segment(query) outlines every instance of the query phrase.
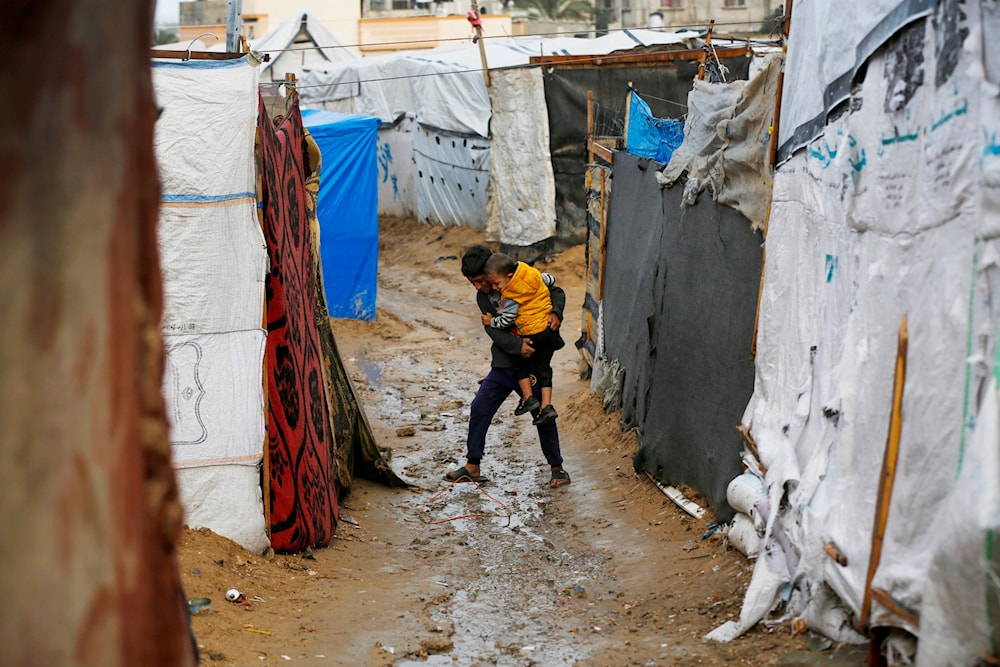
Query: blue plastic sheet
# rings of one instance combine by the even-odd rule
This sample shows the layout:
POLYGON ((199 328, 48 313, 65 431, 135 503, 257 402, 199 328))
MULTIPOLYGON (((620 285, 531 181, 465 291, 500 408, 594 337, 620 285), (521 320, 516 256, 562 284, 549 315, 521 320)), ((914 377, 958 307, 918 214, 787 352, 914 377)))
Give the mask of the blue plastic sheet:
POLYGON ((375 320, 378 247, 377 141, 378 119, 368 116, 312 110, 302 110, 303 122, 319 146, 322 156, 322 168, 317 209, 320 231, 320 251, 327 305, 331 317, 375 320))
POLYGON ((630 94, 631 99, 628 125, 626 151, 636 156, 652 158, 661 163, 668 164, 675 149, 683 142, 683 121, 672 119, 660 119, 653 116, 648 105, 635 91, 631 89, 630 94))

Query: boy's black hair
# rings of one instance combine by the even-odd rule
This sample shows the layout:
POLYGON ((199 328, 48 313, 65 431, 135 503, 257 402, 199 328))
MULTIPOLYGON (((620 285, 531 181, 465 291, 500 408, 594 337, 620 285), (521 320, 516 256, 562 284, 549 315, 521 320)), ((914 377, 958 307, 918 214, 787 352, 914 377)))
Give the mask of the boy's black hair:
POLYGON ((485 266, 487 261, 493 253, 492 249, 480 244, 476 244, 467 249, 464 254, 461 261, 461 270, 463 275, 468 278, 474 278, 483 275, 485 271, 485 266))
POLYGON ((500 253, 494 253, 487 261, 485 265, 484 270, 487 275, 502 275, 506 276, 511 275, 516 271, 516 261, 507 255, 500 253))

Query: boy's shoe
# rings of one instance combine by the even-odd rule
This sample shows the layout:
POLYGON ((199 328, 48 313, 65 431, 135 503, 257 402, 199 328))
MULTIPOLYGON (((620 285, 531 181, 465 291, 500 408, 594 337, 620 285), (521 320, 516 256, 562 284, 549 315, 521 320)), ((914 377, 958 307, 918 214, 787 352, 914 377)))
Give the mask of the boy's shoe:
POLYGON ((533 419, 532 424, 535 425, 541 425, 556 420, 558 415, 555 409, 551 404, 541 409, 537 417, 533 419))
POLYGON ((526 400, 521 400, 513 413, 518 416, 522 415, 536 409, 540 406, 540 402, 535 396, 531 396, 526 400))

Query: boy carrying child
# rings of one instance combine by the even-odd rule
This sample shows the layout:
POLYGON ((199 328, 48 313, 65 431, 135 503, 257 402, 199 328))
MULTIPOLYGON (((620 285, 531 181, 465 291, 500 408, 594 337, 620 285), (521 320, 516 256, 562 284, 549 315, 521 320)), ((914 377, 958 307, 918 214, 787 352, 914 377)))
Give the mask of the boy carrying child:
POLYGON ((487 279, 502 296, 501 313, 494 317, 484 313, 482 320, 484 325, 499 329, 509 329, 523 338, 528 338, 535 350, 530 362, 524 358, 515 359, 514 367, 522 399, 515 410, 515 415, 521 415, 541 407, 532 424, 539 425, 553 421, 559 416, 551 404, 552 386, 552 371, 551 362, 554 352, 565 345, 559 333, 549 328, 548 315, 552 308, 548 287, 555 283, 554 275, 543 273, 523 262, 517 262, 505 254, 495 253, 487 260, 484 272, 487 279), (541 402, 532 395, 530 376, 534 368, 540 386, 541 402))

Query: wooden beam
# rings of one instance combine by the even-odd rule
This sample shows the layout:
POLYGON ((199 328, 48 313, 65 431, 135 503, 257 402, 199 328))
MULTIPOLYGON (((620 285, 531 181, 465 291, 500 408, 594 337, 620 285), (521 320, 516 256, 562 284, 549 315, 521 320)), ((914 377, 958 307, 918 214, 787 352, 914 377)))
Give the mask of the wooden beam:
POLYGON ((624 130, 623 143, 627 148, 628 142, 628 130, 630 121, 632 89, 632 81, 628 81, 627 88, 627 94, 625 107, 624 130))
MULTIPOLYGON (((150 57, 154 59, 170 59, 193 60, 229 60, 238 59, 247 54, 232 52, 213 52, 177 50, 162 50, 150 49, 150 57)), ((264 58, 269 61, 269 56, 264 58)))
POLYGON ((594 152, 591 146, 594 133, 594 108, 593 91, 588 89, 587 94, 587 126, 588 148, 588 164, 592 164, 594 161, 594 152))
POLYGON ((885 530, 887 523, 899 453, 902 416, 901 409, 905 382, 908 341, 907 317, 904 316, 898 332, 898 339, 891 407, 888 432, 880 477, 873 524, 871 549, 862 605, 858 621, 858 627, 863 633, 868 627, 872 596, 872 582, 880 562, 885 530))
POLYGON ((614 153, 610 148, 603 145, 594 137, 588 137, 587 145, 588 152, 592 155, 599 157, 610 163, 614 163, 614 153))
POLYGON ((780 115, 783 93, 785 61, 787 54, 787 42, 790 32, 792 5, 792 0, 786 0, 786 8, 783 21, 782 68, 778 76, 774 106, 773 119, 770 129, 771 133, 768 150, 768 162, 773 167, 776 163, 778 140, 778 134, 780 123, 780 115))
POLYGON ((873 599, 884 606, 906 622, 916 628, 920 628, 920 620, 918 615, 898 602, 885 590, 878 588, 873 588, 872 593, 873 599))
MULTIPOLYGON (((529 64, 536 65, 554 66, 562 68, 579 68, 592 67, 596 65, 607 67, 631 67, 637 65, 649 65, 679 61, 699 61, 704 51, 697 49, 682 49, 639 54, 620 53, 601 55, 535 56, 529 57, 529 64)), ((728 47, 717 47, 715 50, 720 60, 725 59, 746 56, 751 50, 747 45, 728 47)))

